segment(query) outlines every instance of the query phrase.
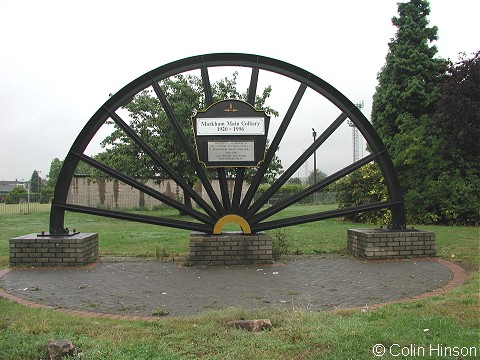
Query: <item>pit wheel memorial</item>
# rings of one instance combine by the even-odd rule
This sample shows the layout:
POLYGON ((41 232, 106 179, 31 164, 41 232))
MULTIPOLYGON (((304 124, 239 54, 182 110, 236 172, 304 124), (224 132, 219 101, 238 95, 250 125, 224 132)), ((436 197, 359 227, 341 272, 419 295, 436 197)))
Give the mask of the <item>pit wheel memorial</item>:
POLYGON ((331 85, 315 75, 293 65, 274 59, 255 55, 226 53, 202 55, 179 60, 159 67, 137 78, 108 99, 89 120, 76 139, 67 155, 59 176, 61 180, 57 184, 52 205, 50 223, 50 235, 69 234, 64 225, 66 211, 70 211, 189 230, 211 234, 220 232, 223 225, 229 221, 237 222, 246 234, 342 216, 358 212, 387 208, 392 212, 391 229, 402 229, 406 226, 403 199, 396 173, 384 145, 367 119, 353 103, 331 85), (225 168, 218 167, 217 172, 220 188, 220 197, 214 192, 204 166, 198 161, 197 154, 174 114, 167 98, 160 86, 161 81, 175 75, 195 70, 200 70, 207 108, 213 103, 209 72, 211 68, 223 66, 249 68, 251 72, 247 103, 253 106, 255 98, 260 70, 274 73, 293 79, 297 84, 298 88, 278 129, 243 198, 241 192, 245 174, 245 167, 237 167, 233 195, 229 196, 225 168), (80 160, 166 204, 191 216, 195 221, 174 220, 158 216, 130 213, 109 209, 68 204, 68 193, 76 168, 80 160), (153 188, 86 155, 85 151, 90 141, 107 120, 113 122, 120 128, 164 171, 195 201, 200 210, 187 207, 182 203, 159 192, 153 188), (140 92, 149 87, 153 89, 161 104, 200 181, 208 196, 209 203, 200 197, 183 178, 181 174, 177 172, 129 126, 118 110, 140 92), (278 178, 262 196, 254 200, 254 196, 307 89, 311 89, 330 102, 339 110, 339 114, 331 123, 282 175, 278 178), (370 154, 336 172, 290 197, 282 200, 269 207, 263 207, 302 165, 346 120, 355 125, 367 142, 370 154), (297 203, 372 161, 378 163, 383 174, 388 192, 388 197, 386 201, 274 220, 270 219, 282 210, 297 203))

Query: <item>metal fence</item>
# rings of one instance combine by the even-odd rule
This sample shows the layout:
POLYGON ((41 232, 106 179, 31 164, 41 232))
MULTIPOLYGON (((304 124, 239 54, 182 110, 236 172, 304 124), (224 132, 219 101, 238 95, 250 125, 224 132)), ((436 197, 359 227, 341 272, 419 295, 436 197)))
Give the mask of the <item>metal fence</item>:
MULTIPOLYGON (((334 192, 318 192, 320 193, 315 193, 296 203, 299 205, 331 205, 337 203, 337 194, 334 192)), ((281 201, 293 195, 291 194, 282 196, 279 194, 277 194, 268 200, 268 205, 273 205, 280 201, 281 201)))
POLYGON ((44 213, 48 213, 51 207, 49 203, 32 202, 24 201, 26 202, 21 202, 10 204, 4 202, 0 203, 0 215, 9 215, 21 214, 44 213))

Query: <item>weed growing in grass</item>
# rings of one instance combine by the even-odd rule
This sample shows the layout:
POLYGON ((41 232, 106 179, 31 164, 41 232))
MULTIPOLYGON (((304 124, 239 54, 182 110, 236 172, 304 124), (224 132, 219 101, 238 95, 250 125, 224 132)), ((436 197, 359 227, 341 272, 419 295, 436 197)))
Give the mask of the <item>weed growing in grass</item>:
POLYGON ((272 236, 272 256, 274 260, 278 260, 284 255, 289 253, 290 244, 286 234, 285 230, 281 229, 276 229, 278 230, 275 230, 272 236))
POLYGON ((86 302, 81 304, 82 307, 92 308, 96 308, 100 306, 100 304, 101 303, 93 302, 90 300, 86 301, 86 302))
POLYGON ((184 266, 192 266, 193 264, 193 263, 190 256, 185 256, 183 263, 184 266))
POLYGON ((155 258, 158 260, 169 256, 169 254, 167 250, 163 247, 157 246, 155 248, 155 258))
POLYGON ((167 316, 169 315, 169 311, 166 310, 161 308, 157 308, 152 311, 152 316, 167 316))
POLYGON ((125 307, 125 306, 122 302, 118 300, 117 302, 118 306, 116 310, 119 311, 125 311, 129 308, 125 307))

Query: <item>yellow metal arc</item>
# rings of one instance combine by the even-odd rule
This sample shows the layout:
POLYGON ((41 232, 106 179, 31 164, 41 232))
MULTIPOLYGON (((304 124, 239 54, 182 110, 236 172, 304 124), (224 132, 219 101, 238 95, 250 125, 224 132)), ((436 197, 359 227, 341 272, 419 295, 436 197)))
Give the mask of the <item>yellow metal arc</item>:
POLYGON ((246 220, 242 217, 237 215, 229 214, 231 215, 226 215, 219 219, 216 223, 214 227, 213 234, 217 235, 221 234, 222 230, 225 225, 229 223, 233 223, 238 224, 241 228, 244 234, 251 234, 251 230, 250 226, 246 220))

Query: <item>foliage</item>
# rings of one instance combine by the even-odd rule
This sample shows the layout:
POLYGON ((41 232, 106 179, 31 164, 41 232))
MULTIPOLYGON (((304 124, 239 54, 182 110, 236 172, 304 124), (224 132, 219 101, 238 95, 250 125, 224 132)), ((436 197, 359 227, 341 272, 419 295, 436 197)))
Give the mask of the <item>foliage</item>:
MULTIPOLYGON (((366 204, 380 202, 388 200, 388 195, 387 190, 381 170, 376 163, 370 163, 336 182, 334 187, 337 193, 337 199, 339 204, 339 208, 346 208, 366 204)), ((391 222, 391 214, 389 210, 384 209, 373 211, 356 213, 351 215, 347 215, 345 218, 351 221, 381 225, 388 224, 391 222)))
POLYGON ((413 0, 398 4, 399 17, 393 17, 392 22, 398 29, 394 39, 390 42, 386 63, 378 75, 379 83, 376 90, 372 111, 372 122, 385 144, 395 165, 404 194, 408 221, 414 223, 435 224, 478 224, 480 220, 479 170, 480 98, 480 65, 478 52, 471 60, 464 56, 457 64, 448 64, 444 59, 435 59, 436 47, 428 45, 437 38, 437 27, 428 28, 429 3, 425 0, 413 0))
MULTIPOLYGON (((280 159, 277 155, 274 155, 261 181, 262 184, 272 184, 283 172, 283 168, 282 163, 280 159)), ((249 183, 251 182, 254 176, 257 171, 257 168, 247 168, 245 171, 245 181, 249 183)), ((267 138, 266 149, 267 151, 269 147, 269 142, 267 138)), ((230 178, 232 175, 230 172, 230 178)))
POLYGON ((420 182, 418 188, 413 188, 408 190, 405 195, 410 222, 415 222, 425 224, 470 225, 479 225, 479 205, 480 179, 475 175, 470 173, 465 176, 461 175, 460 171, 453 170, 439 174, 437 179, 428 175, 420 182))
POLYGON ((438 104, 436 117, 437 121, 434 128, 438 135, 438 151, 445 165, 438 177, 433 179, 437 183, 432 187, 436 193, 437 223, 451 224, 476 225, 480 223, 480 129, 480 51, 478 51, 469 58, 463 53, 458 62, 450 65, 446 74, 441 76, 439 88, 440 100, 438 104))
POLYGON ((437 85, 438 77, 445 69, 445 60, 433 58, 437 52, 436 46, 430 46, 430 43, 437 39, 437 27, 427 27, 428 23, 427 17, 430 13, 428 0, 411 0, 407 2, 398 4, 399 17, 392 17, 392 24, 398 28, 395 36, 389 44, 389 51, 386 57, 386 62, 378 75, 379 83, 373 98, 372 122, 390 152, 395 135, 399 133, 403 120, 402 115, 410 114, 415 121, 422 115, 433 113, 435 108, 438 97, 437 85))
POLYGON ((287 184, 297 185, 301 185, 302 183, 300 178, 298 177, 294 177, 296 178, 290 178, 287 182, 287 184))
MULTIPOLYGON (((280 189, 276 192, 274 196, 281 199, 294 195, 299 192, 305 189, 307 185, 295 184, 291 184, 287 183, 280 187, 280 189)), ((259 187, 255 195, 255 199, 260 197, 268 190, 270 186, 265 184, 260 186, 259 187)))
MULTIPOLYGON (((125 105, 131 120, 130 126, 151 148, 156 150, 162 158, 184 176, 187 182, 195 182, 195 174, 188 161, 187 154, 183 152, 180 142, 175 140, 176 136, 173 128, 170 124, 166 114, 162 107, 159 99, 153 95, 153 89, 147 89, 136 95, 132 101, 125 105)), ((115 130, 103 140, 102 146, 106 148, 104 152, 97 155, 96 159, 128 175, 141 179, 156 178, 164 179, 169 176, 161 169, 157 167, 151 158, 145 154, 125 132, 115 125, 115 130)), ((177 75, 174 80, 166 79, 162 84, 162 89, 168 98, 174 113, 185 133, 191 132, 191 127, 188 122, 193 110, 199 106, 199 99, 197 95, 201 85, 198 79, 191 75, 177 75)))
POLYGON ((480 51, 478 51, 469 58, 463 53, 456 64, 451 64, 446 72, 440 79, 439 89, 440 99, 437 110, 439 118, 437 123, 442 139, 442 156, 454 162, 460 170, 467 168, 475 171, 477 175, 480 175, 480 132, 480 51))
POLYGON ((75 175, 86 175, 91 177, 95 179, 96 178, 105 178, 105 174, 101 173, 100 172, 100 171, 86 163, 82 161, 80 161, 77 166, 75 170, 75 175))
POLYGON ((51 161, 49 172, 47 176, 47 186, 54 189, 56 185, 61 168, 63 164, 63 161, 62 161, 57 158, 56 158, 51 161))
MULTIPOLYGON (((331 204, 335 202, 336 197, 335 193, 335 189, 331 186, 327 186, 313 194, 308 196, 301 200, 296 203, 301 204, 307 204, 318 203, 331 204)), ((288 198, 295 195, 301 191, 305 190, 309 186, 305 184, 300 184, 288 182, 281 186, 276 193, 274 193, 270 200, 270 203, 274 203, 281 200, 288 198)), ((271 184, 262 184, 257 190, 255 194, 255 199, 260 198, 269 188, 271 184)))
POLYGON ((20 186, 16 186, 15 188, 10 191, 7 195, 5 199, 5 203, 8 204, 17 204, 24 201, 27 201, 28 193, 26 189, 24 187, 20 186))
POLYGON ((42 188, 40 194, 40 202, 43 203, 49 203, 53 197, 54 193, 54 189, 48 186, 46 186, 42 188))
MULTIPOLYGON (((124 108, 128 111, 131 121, 130 126, 151 148, 192 186, 198 178, 195 171, 164 110, 159 99, 155 96, 152 89, 146 89, 134 97, 124 108)), ((115 124, 115 130, 101 143, 105 150, 96 156, 97 160, 133 177, 143 179, 154 178, 160 181, 170 177, 162 169, 155 165, 154 161, 141 150, 128 135, 115 124)), ((173 112, 189 142, 190 146, 194 147, 194 142, 191 119, 195 112, 206 107, 201 79, 191 74, 184 75, 180 74, 166 79, 161 82, 160 86, 168 100, 173 112)), ((236 86, 237 72, 231 79, 225 78, 212 84, 212 95, 214 102, 228 98, 247 100, 247 93, 238 93, 236 86)), ((256 95, 255 106, 277 117, 278 113, 264 104, 271 93, 271 87, 267 86, 261 95, 256 95)), ((276 155, 264 179, 266 183, 276 177, 282 168, 280 161, 276 155)), ((252 171, 248 170, 245 175, 247 181, 253 176, 252 171)), ((215 174, 209 170, 208 175, 213 178, 215 174)), ((233 173, 228 172, 226 177, 233 177, 233 173)), ((185 202, 191 200, 186 195, 185 202)))
MULTIPOLYGON (((478 224, 479 220, 478 210, 480 206, 480 180, 475 166, 462 166, 463 162, 461 158, 456 161, 448 158, 443 150, 444 145, 447 140, 436 126, 438 116, 423 116, 417 127, 410 121, 406 121, 402 127, 402 131, 395 137, 394 152, 395 156, 394 161, 403 185, 408 218, 410 223, 437 224, 450 224, 473 225, 478 224), (410 129, 406 125, 410 123, 410 129)), ((452 148, 452 153, 457 152, 452 148)))
POLYGON ((278 229, 273 232, 272 237, 272 256, 274 260, 278 260, 284 255, 289 254, 290 248, 290 242, 285 230, 283 229, 278 229))
POLYGON ((42 181, 40 177, 39 172, 36 170, 34 170, 32 174, 30 179, 29 186, 31 192, 39 193, 42 187, 42 181))
POLYGON ((323 179, 327 177, 328 175, 324 172, 318 169, 317 168, 315 173, 315 171, 311 171, 308 177, 307 182, 310 185, 312 185, 316 182, 314 181, 315 179, 317 183, 318 182, 323 179))
MULTIPOLYGON (((474 170, 465 169, 461 171, 457 163, 447 161, 442 155, 442 140, 438 133, 429 130, 435 116, 425 116, 419 125, 406 129, 407 124, 413 124, 407 120, 402 127, 403 131, 395 137, 394 152, 396 156, 394 160, 399 176, 403 181, 404 192, 407 214, 408 223, 462 225, 475 225, 479 224, 480 192, 480 179, 474 170), (408 176, 416 173, 416 177, 408 176)), ((386 188, 383 184, 383 178, 379 168, 369 164, 338 182, 335 187, 340 207, 348 207, 373 202, 387 200, 387 193, 386 188)), ((381 224, 389 222, 389 213, 383 210, 348 216, 348 220, 381 224)))

